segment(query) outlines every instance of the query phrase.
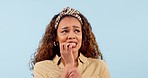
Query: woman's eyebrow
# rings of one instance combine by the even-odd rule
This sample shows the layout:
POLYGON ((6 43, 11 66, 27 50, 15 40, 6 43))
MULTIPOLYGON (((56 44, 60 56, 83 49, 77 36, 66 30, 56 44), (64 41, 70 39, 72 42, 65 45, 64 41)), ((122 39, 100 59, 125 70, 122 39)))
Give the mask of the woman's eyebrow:
POLYGON ((61 29, 68 29, 68 27, 66 26, 61 29))
POLYGON ((74 25, 76 26, 72 26, 75 28, 79 28, 81 27, 74 25))

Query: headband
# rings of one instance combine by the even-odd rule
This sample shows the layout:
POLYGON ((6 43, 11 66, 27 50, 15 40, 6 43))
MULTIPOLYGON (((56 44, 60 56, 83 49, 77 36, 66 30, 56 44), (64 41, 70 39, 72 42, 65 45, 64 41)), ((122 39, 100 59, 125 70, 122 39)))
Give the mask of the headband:
POLYGON ((61 11, 56 19, 55 24, 55 29, 57 29, 57 25, 58 26, 60 21, 62 17, 67 15, 70 16, 76 17, 81 23, 82 24, 83 24, 80 16, 79 17, 80 12, 75 9, 67 7, 65 8, 61 11))

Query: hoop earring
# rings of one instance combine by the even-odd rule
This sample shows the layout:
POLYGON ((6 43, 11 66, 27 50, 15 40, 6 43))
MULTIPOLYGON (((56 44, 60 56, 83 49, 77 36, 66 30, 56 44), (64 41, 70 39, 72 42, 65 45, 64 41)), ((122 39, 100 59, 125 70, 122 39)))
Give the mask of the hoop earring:
POLYGON ((53 45, 56 46, 56 42, 54 42, 53 45))
POLYGON ((56 46, 58 45, 58 42, 54 42, 53 45, 56 46))

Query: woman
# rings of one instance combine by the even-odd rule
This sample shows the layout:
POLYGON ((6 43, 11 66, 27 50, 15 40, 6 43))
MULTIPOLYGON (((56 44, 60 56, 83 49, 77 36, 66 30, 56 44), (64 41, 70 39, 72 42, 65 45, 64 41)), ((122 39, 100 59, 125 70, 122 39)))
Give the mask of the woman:
POLYGON ((97 42, 96 42, 94 34, 92 33, 92 29, 89 23, 85 17, 78 11, 72 8, 66 7, 58 14, 53 17, 51 21, 47 27, 44 35, 40 43, 34 58, 32 62, 34 66, 33 67, 34 73, 34 77, 37 78, 110 78, 110 77, 106 63, 103 60, 102 55, 98 48, 97 42))

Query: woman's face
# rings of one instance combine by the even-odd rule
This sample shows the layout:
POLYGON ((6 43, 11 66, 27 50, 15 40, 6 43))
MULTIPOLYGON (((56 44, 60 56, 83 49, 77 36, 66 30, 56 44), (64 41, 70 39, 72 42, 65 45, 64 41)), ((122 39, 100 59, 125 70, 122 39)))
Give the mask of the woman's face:
POLYGON ((57 40, 59 43, 61 45, 66 44, 64 45, 69 44, 70 46, 70 44, 74 45, 72 48, 72 52, 74 53, 75 51, 77 55, 78 54, 78 50, 80 49, 82 42, 82 28, 80 23, 79 20, 73 17, 64 17, 60 22, 58 26, 57 33, 57 40))

